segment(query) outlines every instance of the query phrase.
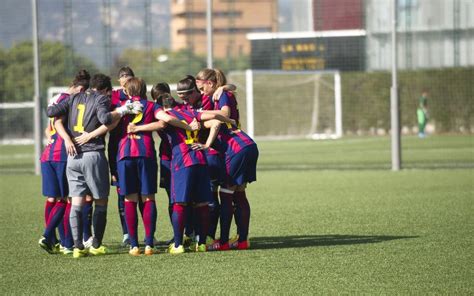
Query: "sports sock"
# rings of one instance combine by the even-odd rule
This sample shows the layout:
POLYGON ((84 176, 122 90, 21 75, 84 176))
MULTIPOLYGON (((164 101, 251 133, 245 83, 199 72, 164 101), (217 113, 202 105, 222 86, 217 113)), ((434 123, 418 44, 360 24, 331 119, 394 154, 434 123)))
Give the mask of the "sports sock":
POLYGON ((240 225, 239 227, 240 220, 241 210, 237 205, 235 201, 234 200, 233 207, 233 211, 234 221, 236 226, 237 234, 239 234, 239 233, 240 225))
POLYGON ((92 228, 91 230, 92 224, 92 215, 93 205, 92 207, 93 202, 91 201, 84 201, 82 209, 83 233, 83 237, 84 241, 87 241, 92 235, 92 228))
POLYGON ((70 218, 70 223, 71 231, 75 247, 80 249, 84 249, 83 241, 83 237, 82 212, 82 206, 78 205, 72 205, 71 207, 70 218))
POLYGON ((165 189, 167 194, 169 203, 168 204, 168 212, 171 224, 172 224, 172 218, 173 208, 173 204, 171 202, 171 194, 169 189, 165 189))
POLYGON ((196 225, 195 221, 195 217, 194 217, 192 208, 190 207, 186 207, 185 210, 184 215, 185 213, 185 227, 184 232, 186 236, 191 237, 195 234, 195 231, 194 226, 196 225))
POLYGON ((145 241, 146 245, 150 246, 154 246, 154 242, 153 241, 156 228, 157 212, 156 204, 154 200, 148 200, 144 202, 143 216, 143 220, 145 231, 145 241))
POLYGON ((49 219, 43 235, 48 241, 52 246, 56 243, 55 238, 55 233, 56 227, 58 227, 61 223, 64 216, 64 214, 66 207, 66 203, 62 201, 58 201, 60 202, 56 202, 50 213, 49 219))
POLYGON ((126 201, 124 202, 125 208, 125 216, 130 242, 131 247, 139 247, 138 243, 137 224, 137 202, 130 201, 126 201))
POLYGON ((205 244, 208 232, 209 232, 209 223, 210 215, 209 208, 208 204, 203 206, 197 207, 194 208, 194 215, 196 218, 198 226, 197 229, 197 235, 199 236, 199 240, 198 243, 201 244, 205 244))
POLYGON ((66 206, 66 207, 63 219, 64 237, 64 241, 63 246, 67 248, 72 248, 73 246, 73 242, 72 233, 69 220, 70 218, 71 207, 71 203, 68 202, 66 206))
POLYGON ((216 191, 217 192, 212 192, 213 200, 213 202, 209 204, 209 216, 210 214, 209 223, 209 227, 208 236, 212 237, 214 240, 216 233, 217 227, 219 220, 220 210, 220 206, 218 198, 218 192, 216 191))
POLYGON ((183 244, 183 237, 185 218, 185 209, 187 206, 180 204, 176 204, 176 202, 173 206, 172 222, 173 222, 174 241, 175 247, 179 247, 178 246, 183 244))
MULTIPOLYGON (((124 195, 118 194, 118 208, 119 216, 123 234, 127 234, 128 232, 126 224, 125 214, 124 195)), ((119 191, 118 189, 117 191, 119 191)))
POLYGON ((94 248, 99 248, 102 243, 103 237, 104 235, 107 222, 107 206, 105 205, 95 205, 95 207, 93 217, 94 234, 93 245, 94 248))
POLYGON ((235 217, 240 220, 236 223, 239 227, 239 243, 247 240, 249 230, 250 212, 250 206, 245 191, 236 191, 234 194, 234 200, 237 206, 239 214, 235 217))
POLYGON ((221 244, 227 243, 229 240, 229 234, 232 220, 233 210, 232 198, 233 194, 230 190, 225 189, 221 189, 220 194, 221 201, 220 214, 220 240, 221 244))
POLYGON ((141 196, 142 195, 138 194, 138 208, 142 217, 143 217, 143 214, 144 204, 141 198, 141 196))
POLYGON ((56 202, 56 201, 51 202, 46 199, 44 210, 44 214, 45 226, 47 226, 50 213, 54 206, 56 202))

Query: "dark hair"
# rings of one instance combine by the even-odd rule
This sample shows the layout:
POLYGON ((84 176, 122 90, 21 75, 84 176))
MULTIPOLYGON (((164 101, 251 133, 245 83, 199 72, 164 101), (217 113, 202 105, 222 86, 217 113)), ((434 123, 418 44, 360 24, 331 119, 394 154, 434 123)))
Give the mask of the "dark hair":
POLYGON ((163 93, 163 94, 159 96, 159 98, 160 102, 157 102, 165 108, 172 108, 176 105, 176 101, 174 99, 171 95, 172 94, 167 93, 163 93))
POLYGON ((191 75, 187 75, 184 79, 180 80, 177 84, 177 92, 180 93, 185 93, 193 91, 193 90, 198 91, 199 91, 196 84, 196 79, 191 75))
POLYGON ((98 91, 103 92, 107 92, 112 90, 111 78, 104 74, 100 73, 94 75, 91 80, 91 88, 95 88, 98 91))
MULTIPOLYGON (((165 82, 160 82, 153 86, 152 90, 151 88, 151 93, 152 99, 158 102, 163 100, 159 97, 165 94, 169 94, 171 93, 170 86, 165 82)), ((161 103, 160 103, 161 105, 163 104, 161 103)))
POLYGON ((133 70, 131 68, 127 66, 120 68, 118 74, 119 79, 122 75, 127 75, 133 77, 135 77, 133 70))
POLYGON ((90 75, 87 70, 82 69, 76 74, 75 78, 72 83, 72 86, 76 86, 74 87, 81 86, 85 88, 83 89, 87 89, 89 88, 90 78, 91 78, 90 75))

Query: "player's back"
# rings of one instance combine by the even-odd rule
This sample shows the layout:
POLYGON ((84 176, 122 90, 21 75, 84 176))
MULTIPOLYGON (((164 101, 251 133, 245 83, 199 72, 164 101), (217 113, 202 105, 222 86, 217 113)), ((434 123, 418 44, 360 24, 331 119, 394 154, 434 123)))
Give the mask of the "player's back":
POLYGON ((226 91, 224 92, 223 92, 219 99, 214 105, 214 110, 220 110, 225 106, 226 106, 230 109, 230 113, 229 118, 230 118, 236 121, 236 124, 239 129, 240 127, 240 116, 238 106, 238 104, 235 96, 232 92, 226 91))
MULTIPOLYGON (((112 122, 112 118, 109 112, 110 110, 110 99, 107 97, 95 91, 88 90, 88 91, 78 93, 70 97, 70 99, 48 107, 47 112, 49 117, 55 117, 68 114, 68 131, 72 138, 79 136, 84 132, 91 132, 104 123, 106 126, 112 122)), ((98 137, 81 146, 76 147, 78 153, 90 151, 105 150, 105 144, 104 137, 98 137)))
POLYGON ((231 157, 239 152, 244 148, 251 145, 256 145, 252 138, 244 132, 235 126, 228 124, 222 124, 217 138, 218 138, 220 145, 221 152, 225 153, 226 157, 231 157))
POLYGON ((154 113, 160 108, 160 106, 144 98, 133 97, 132 100, 139 101, 143 107, 143 111, 141 113, 134 115, 127 115, 122 118, 120 124, 119 123, 120 137, 118 151, 117 160, 123 159, 125 157, 139 157, 156 158, 156 153, 152 132, 148 131, 132 133, 127 133, 127 126, 132 123, 138 126, 148 124, 156 121, 154 113))
MULTIPOLYGON (((67 161, 67 154, 66 149, 64 144, 64 140, 55 129, 54 123, 57 118, 51 117, 48 122, 50 131, 50 142, 45 148, 41 156, 41 161, 67 161)), ((51 103, 57 104, 61 102, 70 98, 70 94, 66 93, 61 93, 51 99, 51 103)))
MULTIPOLYGON (((194 165, 207 165, 205 154, 201 151, 192 150, 191 145, 198 142, 198 131, 189 132, 183 129, 172 126, 168 126, 164 131, 168 137, 172 152, 172 168, 176 170, 194 165)), ((188 124, 192 122, 194 118, 199 119, 200 115, 194 111, 177 107, 167 111, 171 115, 188 124)))

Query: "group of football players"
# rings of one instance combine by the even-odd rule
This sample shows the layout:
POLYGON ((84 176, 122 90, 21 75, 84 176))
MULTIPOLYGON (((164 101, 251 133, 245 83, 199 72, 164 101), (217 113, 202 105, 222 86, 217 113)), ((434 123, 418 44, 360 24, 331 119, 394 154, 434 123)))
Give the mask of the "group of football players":
POLYGON ((159 153, 159 186, 165 189, 169 203, 168 210, 174 236, 168 243, 167 253, 179 254, 189 251, 199 252, 235 249, 247 249, 251 246, 248 238, 250 215, 250 207, 245 191, 247 184, 256 180, 256 166, 259 152, 256 144, 240 127, 238 106, 233 85, 227 83, 224 73, 217 69, 203 69, 195 77, 188 75, 177 83, 178 100, 172 97, 169 85, 163 82, 155 84, 151 91, 152 100, 147 99, 147 87, 144 80, 135 76, 131 68, 123 66, 118 73, 119 89, 112 89, 111 78, 103 74, 96 74, 91 78, 86 70, 79 71, 68 90, 52 98, 47 110, 51 122, 45 132, 49 140, 41 158, 43 194, 46 198, 45 211, 45 230, 38 244, 50 253, 72 254, 75 259, 88 255, 103 255, 111 252, 102 242, 107 222, 107 211, 110 188, 109 172, 118 194, 118 204, 123 233, 123 243, 130 246, 129 254, 133 256, 156 254, 155 232, 157 219, 156 195, 158 184, 158 162, 153 135, 156 130, 160 138, 159 153), (141 250, 137 232, 139 215, 142 219, 145 232, 143 249, 141 250), (238 235, 230 237, 231 222, 234 217, 238 235), (109 132, 107 148, 104 135, 109 132), (220 238, 215 236, 220 225, 220 238))

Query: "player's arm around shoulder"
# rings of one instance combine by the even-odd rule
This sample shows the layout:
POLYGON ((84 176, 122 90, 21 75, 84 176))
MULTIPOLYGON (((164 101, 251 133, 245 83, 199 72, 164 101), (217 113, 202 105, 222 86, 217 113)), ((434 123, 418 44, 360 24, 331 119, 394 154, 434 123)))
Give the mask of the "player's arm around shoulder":
POLYGON ((110 125, 118 116, 120 119, 120 116, 116 111, 110 112, 111 107, 111 103, 110 99, 106 96, 102 95, 99 94, 97 98, 96 97, 97 102, 96 107, 98 121, 104 125, 110 125), (114 112, 118 115, 114 116, 114 112))

